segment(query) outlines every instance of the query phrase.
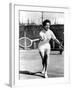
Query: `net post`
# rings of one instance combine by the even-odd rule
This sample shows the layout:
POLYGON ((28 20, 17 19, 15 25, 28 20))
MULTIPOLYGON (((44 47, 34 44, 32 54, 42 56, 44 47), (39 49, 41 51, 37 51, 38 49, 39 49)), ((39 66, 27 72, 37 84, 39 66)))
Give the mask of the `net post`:
POLYGON ((26 31, 24 34, 25 39, 24 44, 25 42, 25 51, 27 49, 26 44, 26 31))

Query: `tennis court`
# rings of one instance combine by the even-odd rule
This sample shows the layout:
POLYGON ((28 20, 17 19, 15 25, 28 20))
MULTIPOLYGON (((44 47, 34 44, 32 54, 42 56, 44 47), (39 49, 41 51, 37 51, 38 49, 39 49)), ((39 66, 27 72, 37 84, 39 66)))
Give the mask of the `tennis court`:
MULTIPOLYGON (((20 80, 27 79, 43 78, 44 78, 44 75, 41 74, 42 69, 41 58, 39 54, 38 49, 34 50, 36 49, 32 50, 20 50, 20 61, 19 59, 20 63, 20 72, 19 70, 20 76, 20 80)), ((61 56, 59 53, 59 51, 51 51, 50 56, 50 62, 48 68, 48 74, 49 78, 56 78, 59 77, 57 78, 64 77, 64 52, 61 56)))

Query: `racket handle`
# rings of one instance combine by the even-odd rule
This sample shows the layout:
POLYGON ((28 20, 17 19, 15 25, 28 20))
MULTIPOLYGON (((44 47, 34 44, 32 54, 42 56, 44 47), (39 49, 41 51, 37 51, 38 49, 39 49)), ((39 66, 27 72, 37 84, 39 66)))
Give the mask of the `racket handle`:
POLYGON ((39 41, 41 39, 35 39, 32 41, 39 41))
POLYGON ((39 40, 42 41, 44 40, 40 37, 39 40))

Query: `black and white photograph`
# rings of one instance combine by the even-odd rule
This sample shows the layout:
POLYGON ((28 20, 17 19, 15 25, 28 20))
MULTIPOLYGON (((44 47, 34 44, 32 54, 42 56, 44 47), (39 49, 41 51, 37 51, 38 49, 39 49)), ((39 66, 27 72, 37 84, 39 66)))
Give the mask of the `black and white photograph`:
POLYGON ((47 83, 48 86, 48 84, 57 83, 65 83, 69 81, 69 43, 69 23, 68 8, 66 7, 62 7, 38 6, 32 5, 14 4, 10 4, 10 49, 11 47, 10 54, 10 74, 9 72, 10 78, 10 82, 9 82, 11 86, 21 86, 26 84, 28 85, 32 84, 32 83, 36 85, 39 84, 43 85, 43 84, 47 83), (37 82, 33 82, 34 79, 37 82), (44 80, 44 82, 41 82, 41 80, 44 80))
POLYGON ((64 77, 64 22, 64 12, 57 12, 48 10, 44 11, 40 10, 39 11, 35 10, 19 10, 18 16, 19 20, 18 19, 19 27, 19 80, 32 79, 41 79, 56 78, 60 78, 64 77))

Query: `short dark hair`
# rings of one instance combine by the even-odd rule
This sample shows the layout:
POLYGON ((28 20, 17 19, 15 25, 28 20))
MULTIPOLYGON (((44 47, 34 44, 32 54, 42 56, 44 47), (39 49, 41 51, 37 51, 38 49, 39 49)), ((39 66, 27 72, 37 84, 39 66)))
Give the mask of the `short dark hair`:
POLYGON ((47 24, 45 23, 50 23, 51 26, 51 21, 47 19, 43 21, 42 25, 45 26, 47 24))

